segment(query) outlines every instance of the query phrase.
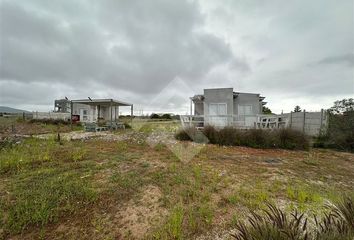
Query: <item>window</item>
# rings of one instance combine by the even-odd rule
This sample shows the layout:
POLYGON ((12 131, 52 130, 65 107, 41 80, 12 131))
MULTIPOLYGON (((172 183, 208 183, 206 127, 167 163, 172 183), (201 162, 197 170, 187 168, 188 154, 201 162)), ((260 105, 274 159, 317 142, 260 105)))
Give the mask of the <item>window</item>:
POLYGON ((227 113, 227 104, 225 103, 212 103, 210 104, 209 105, 209 115, 226 115, 227 113))
POLYGON ((218 126, 223 127, 227 125, 227 104, 225 103, 213 103, 209 104, 209 115, 207 119, 209 125, 210 124, 216 126, 218 126))
POLYGON ((253 105, 238 105, 238 115, 253 115, 252 106, 253 105))

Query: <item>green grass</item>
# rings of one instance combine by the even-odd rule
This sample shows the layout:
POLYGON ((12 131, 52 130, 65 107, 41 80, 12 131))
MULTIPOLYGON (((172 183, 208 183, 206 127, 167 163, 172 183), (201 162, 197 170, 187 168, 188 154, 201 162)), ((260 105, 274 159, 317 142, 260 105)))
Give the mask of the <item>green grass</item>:
MULTIPOLYGON (((117 142, 104 141, 99 139, 80 141, 63 141, 59 143, 54 140, 27 139, 18 144, 6 146, 0 152, 0 238, 16 238, 18 233, 25 238, 30 238, 33 233, 46 239, 59 238, 79 238, 87 235, 94 239, 117 238, 135 238, 134 229, 144 226, 147 231, 142 237, 161 239, 193 239, 221 231, 226 231, 244 218, 250 210, 264 209, 266 201, 277 203, 281 202, 287 211, 300 208, 310 213, 323 211, 319 206, 327 199, 332 200, 346 192, 353 192, 351 181, 353 176, 351 157, 340 152, 311 150, 307 152, 298 151, 268 150, 195 144, 187 142, 174 144, 180 149, 182 155, 196 150, 196 155, 186 160, 179 157, 161 142, 151 147, 145 140, 148 134, 138 130, 134 129, 118 133, 128 135, 129 139, 117 142), (128 223, 121 218, 121 212, 136 211, 128 223), (272 164, 263 161, 270 158, 281 159, 280 163, 272 164), (68 231, 58 236, 55 229, 59 226, 68 231), (312 158, 316 159, 316 166, 305 161, 312 158), (155 191, 152 197, 145 191, 155 191), (130 211, 124 211, 126 206, 130 211)), ((159 131, 174 132, 173 126, 169 127, 164 123, 149 123, 148 130, 157 135, 159 131)))
POLYGON ((10 233, 18 233, 32 225, 43 226, 50 222, 54 222, 65 213, 73 213, 96 200, 97 196, 95 192, 90 185, 88 181, 81 179, 77 174, 63 172, 59 174, 56 170, 48 169, 49 170, 40 171, 23 180, 12 183, 11 197, 12 201, 6 203, 2 206, 7 210, 6 222, 3 222, 6 231, 10 233))

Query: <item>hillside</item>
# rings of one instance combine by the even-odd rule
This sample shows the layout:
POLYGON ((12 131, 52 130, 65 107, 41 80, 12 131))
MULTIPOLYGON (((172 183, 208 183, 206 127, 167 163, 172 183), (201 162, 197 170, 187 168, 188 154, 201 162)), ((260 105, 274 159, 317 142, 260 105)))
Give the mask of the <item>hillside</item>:
POLYGON ((13 108, 5 106, 0 106, 0 113, 21 113, 26 112, 24 113, 29 113, 29 111, 18 109, 13 108))

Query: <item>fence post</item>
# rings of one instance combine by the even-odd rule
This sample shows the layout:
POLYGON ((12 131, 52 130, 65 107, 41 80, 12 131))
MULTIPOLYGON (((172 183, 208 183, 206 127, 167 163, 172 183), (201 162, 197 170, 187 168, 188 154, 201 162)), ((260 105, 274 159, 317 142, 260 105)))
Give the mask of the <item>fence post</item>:
POLYGON ((304 108, 303 113, 303 133, 305 133, 305 123, 306 115, 306 111, 304 108))
POLYGON ((292 110, 290 113, 290 118, 289 127, 292 128, 292 110))
POLYGON ((70 104, 70 127, 72 132, 73 128, 73 124, 72 120, 73 110, 73 103, 71 99, 70 104))
POLYGON ((323 109, 321 109, 320 123, 320 130, 319 135, 322 131, 323 125, 323 109))

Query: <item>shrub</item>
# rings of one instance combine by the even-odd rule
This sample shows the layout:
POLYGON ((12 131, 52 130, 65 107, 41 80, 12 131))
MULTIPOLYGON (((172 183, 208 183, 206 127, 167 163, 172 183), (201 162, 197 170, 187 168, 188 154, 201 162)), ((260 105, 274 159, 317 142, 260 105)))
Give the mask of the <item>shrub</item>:
POLYGON ((267 148, 271 147, 269 143, 268 143, 270 139, 267 139, 271 136, 269 136, 270 131, 269 130, 255 129, 252 129, 245 131, 242 138, 241 139, 241 144, 246 146, 260 148, 267 148))
POLYGON ((238 137, 240 136, 239 132, 237 129, 230 127, 226 127, 219 130, 217 136, 217 143, 220 145, 232 146, 235 145, 240 145, 240 142, 238 137))
POLYGON ((201 131, 191 127, 180 130, 175 136, 177 140, 203 142, 204 143, 209 141, 210 143, 228 146, 246 146, 258 148, 281 148, 288 149, 307 150, 309 147, 309 141, 306 135, 298 131, 290 129, 279 129, 271 130, 257 129, 241 130, 231 127, 226 127, 221 129, 217 129, 212 126, 207 126, 201 131))
POLYGON ((28 122, 33 123, 41 123, 45 124, 62 125, 66 125, 70 124, 70 121, 68 121, 61 119, 32 119, 28 122))
POLYGON ((158 114, 152 113, 150 116, 151 119, 159 119, 160 118, 158 114))
POLYGON ((210 143, 215 144, 218 142, 219 133, 218 132, 215 128, 215 127, 208 125, 209 126, 205 126, 203 130, 203 134, 208 138, 210 143))
POLYGON ((349 111, 342 114, 337 114, 329 113, 329 120, 327 132, 318 136, 314 145, 315 147, 332 148, 347 151, 354 152, 354 111, 349 111))
POLYGON ((288 128, 283 128, 285 129, 280 129, 275 132, 276 134, 276 139, 278 139, 279 140, 278 145, 280 148, 289 149, 297 149, 302 150, 300 149, 305 149, 305 150, 309 148, 309 141, 305 134, 299 131, 288 128))
POLYGON ((130 124, 126 122, 122 123, 124 124, 125 129, 131 129, 132 128, 130 124))
POLYGON ((172 119, 170 114, 164 114, 160 117, 163 119, 168 119, 168 120, 172 119))

